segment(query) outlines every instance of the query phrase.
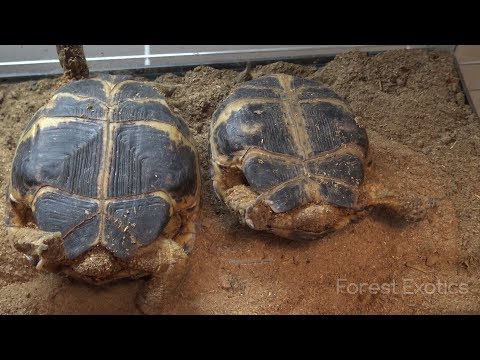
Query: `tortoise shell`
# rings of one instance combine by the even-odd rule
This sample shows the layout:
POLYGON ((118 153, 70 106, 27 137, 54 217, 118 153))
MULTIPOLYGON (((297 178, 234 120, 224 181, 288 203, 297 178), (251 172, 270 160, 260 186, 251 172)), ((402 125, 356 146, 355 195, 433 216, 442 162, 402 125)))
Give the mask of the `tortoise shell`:
POLYGON ((46 105, 35 114, 22 135, 12 165, 10 193, 10 199, 31 209, 34 223, 42 230, 62 233, 66 256, 73 260, 96 245, 103 246, 120 259, 127 259, 140 247, 148 245, 160 237, 174 212, 194 206, 199 195, 199 180, 197 155, 187 126, 182 119, 172 113, 161 94, 145 83, 109 76, 77 81, 61 87, 46 105))
POLYGON ((283 74, 263 77, 240 84, 219 107, 214 114, 210 141, 213 161, 225 172, 221 176, 228 177, 228 173, 225 169, 236 167, 242 170, 246 182, 256 193, 261 194, 274 212, 284 212, 308 203, 325 203, 347 208, 355 207, 358 195, 358 189, 363 180, 363 167, 368 148, 367 132, 357 124, 354 115, 342 98, 329 88, 317 82, 283 74))

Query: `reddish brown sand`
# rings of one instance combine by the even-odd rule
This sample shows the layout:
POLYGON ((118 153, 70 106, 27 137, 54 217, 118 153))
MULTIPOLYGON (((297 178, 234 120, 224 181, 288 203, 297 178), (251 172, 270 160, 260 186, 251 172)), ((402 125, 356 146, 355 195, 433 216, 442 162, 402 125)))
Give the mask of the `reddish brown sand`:
MULTIPOLYGON (((253 231, 238 224, 225 207, 212 193, 207 155, 207 135, 212 112, 233 87, 237 72, 200 66, 182 77, 163 75, 152 84, 166 94, 169 104, 187 121, 194 133, 202 162, 203 188, 202 226, 190 262, 190 270, 177 292, 165 306, 165 312, 186 314, 358 313, 479 313, 480 203, 480 122, 465 101, 451 55, 416 51, 393 51, 373 56, 357 53, 341 55, 321 69, 285 63, 274 63, 254 69, 254 77, 272 73, 286 73, 323 81, 346 99, 367 128, 370 139, 374 174, 396 191, 414 191, 433 199, 436 206, 430 209, 425 219, 417 223, 406 223, 379 212, 320 241, 301 243, 284 240, 273 235, 253 231), (350 294, 344 288, 338 289, 336 284, 349 285, 350 294), (375 284, 383 285, 382 291, 375 291, 375 284)), ((0 226, 0 314, 138 313, 134 303, 135 294, 144 280, 123 281, 104 287, 88 286, 60 275, 37 272, 7 241, 5 226, 0 226)), ((58 78, 12 84, 0 83, 0 192, 5 192, 17 140, 26 123, 37 109, 44 104, 59 85, 58 78)), ((1 201, 0 216, 4 216, 5 204, 1 201)))

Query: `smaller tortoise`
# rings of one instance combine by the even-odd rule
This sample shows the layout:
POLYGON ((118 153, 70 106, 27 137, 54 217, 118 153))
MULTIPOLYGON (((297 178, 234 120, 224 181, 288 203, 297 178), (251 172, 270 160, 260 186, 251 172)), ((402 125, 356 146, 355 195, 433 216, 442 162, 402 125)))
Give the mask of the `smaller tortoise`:
POLYGON ((318 82, 282 74, 262 77, 238 85, 214 113, 210 134, 210 146, 214 188, 217 195, 238 217, 240 221, 253 229, 269 231, 286 238, 297 240, 319 238, 334 230, 342 228, 354 220, 363 218, 373 206, 380 206, 399 216, 414 220, 421 218, 425 212, 422 204, 407 196, 395 196, 381 184, 367 181, 365 172, 369 142, 366 131, 357 123, 357 119, 348 106, 336 93, 318 82))
POLYGON ((37 111, 21 136, 13 162, 8 197, 11 211, 7 220, 17 249, 25 253, 38 267, 53 271, 59 271, 94 284, 100 284, 121 278, 151 276, 139 298, 139 307, 146 312, 155 312, 160 308, 163 295, 176 286, 185 269, 186 258, 193 245, 200 198, 200 183, 198 157, 188 128, 182 119, 172 113, 161 94, 145 83, 106 75, 98 78, 76 81, 61 87, 47 104, 37 111), (35 225, 38 230, 29 229, 30 224, 35 225))

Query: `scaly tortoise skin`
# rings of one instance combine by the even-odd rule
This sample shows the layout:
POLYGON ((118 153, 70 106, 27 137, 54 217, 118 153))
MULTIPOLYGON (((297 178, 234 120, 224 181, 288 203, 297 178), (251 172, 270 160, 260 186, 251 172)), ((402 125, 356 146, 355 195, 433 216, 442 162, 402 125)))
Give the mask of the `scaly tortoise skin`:
POLYGON ((365 216, 373 204, 386 207, 405 217, 410 210, 406 203, 397 202, 391 197, 387 198, 376 184, 365 185, 364 176, 369 143, 365 129, 357 124, 356 117, 342 98, 324 85, 314 81, 282 74, 257 78, 236 86, 232 92, 218 107, 213 117, 210 135, 210 143, 214 189, 219 197, 237 216, 241 222, 254 229, 270 231, 280 236, 295 240, 316 239, 365 216))
POLYGON ((11 210, 8 222, 14 231, 32 221, 41 231, 61 233, 61 243, 48 246, 32 244, 21 249, 37 264, 98 284, 125 277, 153 276, 142 294, 142 303, 152 303, 160 301, 159 293, 168 288, 166 276, 177 277, 183 270, 186 257, 193 245, 200 197, 200 180, 198 158, 189 129, 182 119, 172 113, 162 95, 147 84, 122 77, 100 76, 99 78, 76 81, 61 87, 47 104, 36 113, 21 136, 12 165, 9 199, 11 210), (176 266, 178 271, 171 270, 176 266))

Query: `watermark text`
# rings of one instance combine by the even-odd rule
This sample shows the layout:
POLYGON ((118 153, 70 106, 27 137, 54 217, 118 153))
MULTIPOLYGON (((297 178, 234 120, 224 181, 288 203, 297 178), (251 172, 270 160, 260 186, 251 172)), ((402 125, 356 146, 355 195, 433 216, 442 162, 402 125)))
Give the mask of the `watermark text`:
POLYGON ((352 295, 373 294, 400 294, 407 295, 424 294, 428 295, 439 294, 443 295, 458 294, 468 294, 468 283, 450 283, 438 280, 435 282, 427 282, 419 283, 412 279, 406 278, 399 280, 393 280, 390 282, 379 283, 373 282, 362 282, 358 283, 354 282, 350 282, 346 279, 337 279, 336 287, 337 293, 343 293, 352 295))

